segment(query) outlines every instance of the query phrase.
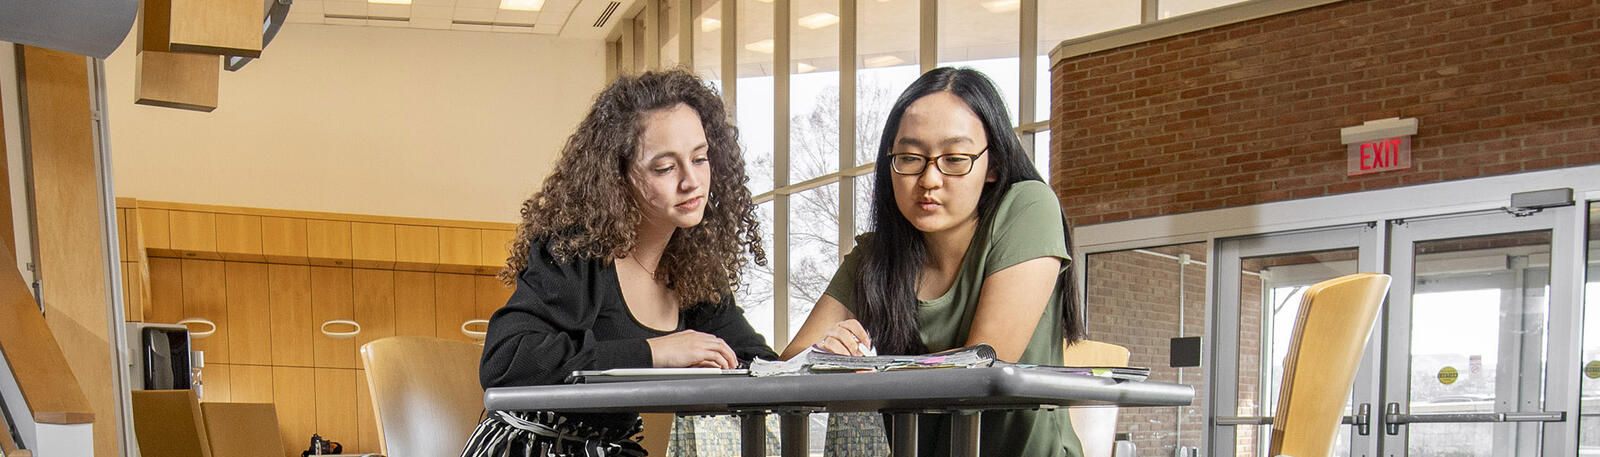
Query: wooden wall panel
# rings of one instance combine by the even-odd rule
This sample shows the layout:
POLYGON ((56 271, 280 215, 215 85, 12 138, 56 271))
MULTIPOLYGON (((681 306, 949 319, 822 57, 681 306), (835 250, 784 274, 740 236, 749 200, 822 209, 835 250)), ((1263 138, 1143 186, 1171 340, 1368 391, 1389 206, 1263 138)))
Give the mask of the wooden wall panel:
POLYGON ((317 331, 313 336, 314 367, 323 368, 355 368, 353 339, 331 337, 325 332, 343 332, 352 330, 351 326, 335 324, 325 325, 331 320, 354 320, 352 276, 350 268, 319 267, 315 266, 311 268, 312 292, 312 315, 317 331))
POLYGON ((437 289, 435 294, 436 324, 436 337, 466 341, 476 341, 461 332, 462 324, 474 318, 476 305, 475 296, 476 285, 472 275, 437 273, 435 280, 437 289))
MULTIPOLYGON (((333 368, 315 368, 316 393, 315 398, 317 431, 325 440, 336 441, 345 446, 359 446, 358 417, 356 410, 356 370, 333 368)), ((345 447, 346 452, 356 449, 352 447, 345 447)))
POLYGON ((217 228, 217 248, 223 259, 230 260, 262 262, 266 260, 263 254, 262 229, 261 217, 252 215, 218 214, 216 218, 217 228))
POLYGON ((170 250, 169 212, 163 209, 137 208, 141 239, 146 248, 154 253, 164 253, 168 255, 173 255, 170 250))
POLYGON ((395 272, 391 270, 355 269, 353 273, 354 301, 354 319, 362 325, 362 332, 354 338, 355 357, 357 368, 364 367, 360 353, 361 346, 374 340, 394 335, 396 326, 395 311, 395 272))
POLYGON ((274 263, 307 264, 307 248, 308 239, 306 220, 298 218, 272 217, 262 217, 262 233, 263 253, 267 260, 274 263))
POLYGON ((218 363, 207 363, 201 370, 200 378, 202 395, 199 401, 206 402, 231 402, 231 370, 229 365, 218 363))
POLYGON ((271 308, 269 304, 268 264, 243 262, 225 262, 227 307, 229 320, 229 363, 238 364, 268 365, 272 364, 271 335, 271 308))
POLYGON ((433 273, 402 271, 396 271, 395 296, 396 334, 408 336, 436 336, 435 282, 433 273))
POLYGON ((287 457, 300 457, 302 451, 308 448, 310 437, 318 431, 316 403, 316 381, 313 368, 275 366, 272 370, 273 397, 280 430, 287 457))
POLYGON ((171 238, 171 249, 186 258, 213 259, 222 259, 217 252, 217 240, 216 215, 212 213, 185 211, 169 211, 169 227, 171 238))
MULTIPOLYGON (((184 319, 203 319, 215 324, 212 335, 201 337, 191 336, 192 350, 202 351, 205 362, 224 364, 229 363, 229 326, 226 302, 226 286, 224 265, 221 261, 184 259, 182 263, 183 279, 183 311, 184 319)), ((203 324, 186 324, 191 332, 204 331, 208 328, 203 324)))
POLYGON ((479 229, 447 227, 439 227, 439 271, 444 271, 460 273, 474 273, 478 267, 478 263, 482 260, 482 238, 479 229))
POLYGON ((475 276, 476 286, 475 299, 476 303, 475 318, 482 319, 488 319, 497 310, 505 305, 514 290, 506 286, 494 276, 475 276))
POLYGON ((434 227, 400 225, 396 227, 396 269, 426 271, 435 271, 439 262, 439 227, 434 227))
POLYGON ((509 242, 514 238, 514 232, 510 230, 491 230, 483 229, 481 233, 481 257, 478 264, 483 267, 476 273, 481 274, 495 275, 504 267, 509 256, 509 242))
POLYGON ((146 322, 157 323, 175 323, 183 318, 184 311, 183 306, 182 271, 181 260, 172 258, 158 258, 150 258, 150 302, 145 314, 146 322))
POLYGON ((271 345, 273 365, 280 366, 310 367, 313 363, 313 335, 316 330, 312 315, 312 295, 309 266, 272 264, 268 266, 269 286, 269 299, 271 314, 271 345))
POLYGON ((260 365, 230 365, 230 396, 232 402, 255 403, 274 403, 273 367, 260 365))
POLYGON ((355 267, 389 269, 394 267, 396 248, 394 224, 388 224, 357 222, 352 222, 352 262, 355 267))
POLYGON ((117 378, 109 330, 114 312, 115 291, 106 290, 114 266, 107 265, 107 240, 113 229, 102 220, 111 202, 106 201, 97 170, 109 170, 110 164, 98 161, 90 92, 90 60, 84 56, 30 46, 18 47, 18 70, 30 149, 37 246, 42 278, 47 281, 39 298, 43 305, 45 321, 95 415, 94 446, 96 456, 107 457, 121 454, 120 398, 116 382, 106 382, 117 378))
POLYGON ((351 261, 352 235, 352 226, 350 222, 311 219, 307 222, 307 254, 311 265, 334 266, 349 266, 351 261))

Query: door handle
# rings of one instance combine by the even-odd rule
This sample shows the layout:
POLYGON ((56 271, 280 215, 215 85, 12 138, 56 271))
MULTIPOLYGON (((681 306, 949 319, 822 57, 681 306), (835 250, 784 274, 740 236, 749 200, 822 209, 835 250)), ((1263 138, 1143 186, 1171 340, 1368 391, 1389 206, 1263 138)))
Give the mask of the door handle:
POLYGON ((1487 423, 1510 422, 1564 422, 1566 418, 1566 411, 1540 412, 1503 412, 1481 413, 1441 413, 1419 414, 1403 414, 1399 412, 1399 403, 1391 402, 1386 405, 1386 411, 1384 418, 1387 435, 1398 435, 1400 425, 1415 423, 1487 423))
MULTIPOLYGON (((1358 433, 1364 436, 1370 434, 1370 403, 1363 403, 1358 406, 1357 414, 1341 417, 1341 423, 1347 425, 1355 425, 1358 433)), ((1270 425, 1274 422, 1273 417, 1253 416, 1217 416, 1215 420, 1216 425, 1222 426, 1255 425, 1270 425)))

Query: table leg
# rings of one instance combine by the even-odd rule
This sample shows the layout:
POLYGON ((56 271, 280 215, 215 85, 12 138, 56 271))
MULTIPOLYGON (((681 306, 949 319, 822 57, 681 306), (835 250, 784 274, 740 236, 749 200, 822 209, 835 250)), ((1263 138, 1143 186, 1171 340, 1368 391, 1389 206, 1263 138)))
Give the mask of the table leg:
POLYGON ((951 457, 974 457, 978 456, 980 415, 979 411, 956 411, 952 413, 951 428, 951 457))
POLYGON ((893 427, 891 449, 894 457, 916 457, 918 449, 918 415, 914 413, 894 413, 893 418, 893 427))
POLYGON ((741 421, 741 448, 743 457, 766 457, 766 452, 765 440, 766 436, 766 414, 762 411, 739 414, 741 421))
POLYGON ((807 457, 808 453, 809 412, 803 411, 786 411, 780 414, 780 444, 783 457, 807 457))

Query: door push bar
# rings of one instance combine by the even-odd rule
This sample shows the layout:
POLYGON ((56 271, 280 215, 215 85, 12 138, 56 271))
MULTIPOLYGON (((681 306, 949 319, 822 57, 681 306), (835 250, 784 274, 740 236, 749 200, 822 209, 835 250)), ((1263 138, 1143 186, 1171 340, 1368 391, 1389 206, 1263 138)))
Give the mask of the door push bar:
MULTIPOLYGON (((1355 425, 1359 434, 1364 436, 1370 434, 1370 403, 1363 403, 1358 406, 1357 414, 1349 416, 1342 416, 1341 423, 1348 425, 1355 425)), ((1217 425, 1273 425, 1273 417, 1243 416, 1218 416, 1215 421, 1217 425)))
POLYGON ((1417 423, 1487 423, 1510 422, 1562 422, 1566 420, 1566 412, 1562 411, 1546 412, 1505 412, 1483 413, 1443 413, 1421 414, 1400 414, 1398 402, 1391 402, 1386 405, 1386 413, 1384 417, 1386 433, 1390 435, 1399 435, 1399 425, 1417 423))

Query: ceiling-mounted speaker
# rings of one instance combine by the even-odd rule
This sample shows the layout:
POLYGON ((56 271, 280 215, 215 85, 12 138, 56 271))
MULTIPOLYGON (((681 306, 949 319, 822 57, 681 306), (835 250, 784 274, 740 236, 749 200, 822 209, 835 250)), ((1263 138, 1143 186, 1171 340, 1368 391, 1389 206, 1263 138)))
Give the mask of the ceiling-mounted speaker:
POLYGON ((0 0, 0 40, 73 53, 101 59, 108 57, 123 41, 131 29, 138 12, 138 0, 0 0))

